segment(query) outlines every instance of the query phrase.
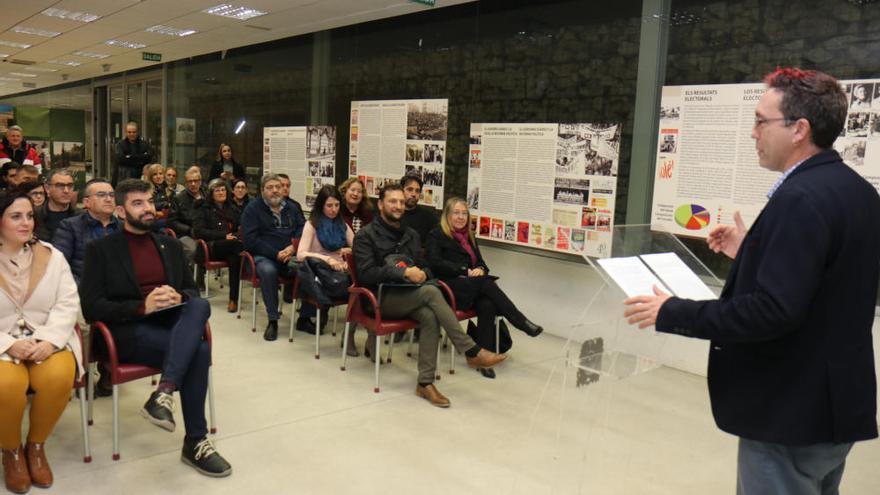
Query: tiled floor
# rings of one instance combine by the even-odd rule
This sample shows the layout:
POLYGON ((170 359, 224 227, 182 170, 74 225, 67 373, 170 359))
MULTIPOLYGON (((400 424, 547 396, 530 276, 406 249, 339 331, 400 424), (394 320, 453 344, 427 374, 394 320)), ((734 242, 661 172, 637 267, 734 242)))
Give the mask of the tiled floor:
MULTIPOLYGON (((219 430, 216 440, 219 450, 235 466, 231 478, 210 480, 178 461, 183 432, 169 434, 145 422, 137 412, 151 389, 148 379, 121 387, 121 461, 111 462, 110 399, 98 399, 91 435, 94 462, 82 464, 78 404, 73 400, 47 447, 57 480, 50 492, 68 494, 213 493, 400 494, 575 494, 733 494, 736 439, 717 430, 711 417, 704 378, 662 367, 621 381, 604 381, 576 388, 576 369, 565 368, 559 355, 565 341, 547 334, 534 340, 516 332, 511 358, 499 367, 497 380, 488 380, 467 368, 459 355, 456 375, 447 374, 448 354, 441 362, 444 373, 437 387, 453 401, 450 410, 435 409, 414 395, 415 362, 398 346, 393 364, 382 366, 382 393, 372 393, 372 364, 362 357, 350 360, 347 372, 340 372, 338 337, 322 339, 322 359, 314 360, 314 337, 297 332, 297 341, 289 344, 284 335, 276 342, 263 342, 260 332, 265 318, 259 306, 258 333, 249 332, 249 313, 240 321, 226 313, 222 298, 213 298, 214 372, 219 430)), ((880 441, 857 444, 849 459, 842 492, 852 494, 880 494, 880 441)), ((357 339, 362 350, 363 331, 357 339)))

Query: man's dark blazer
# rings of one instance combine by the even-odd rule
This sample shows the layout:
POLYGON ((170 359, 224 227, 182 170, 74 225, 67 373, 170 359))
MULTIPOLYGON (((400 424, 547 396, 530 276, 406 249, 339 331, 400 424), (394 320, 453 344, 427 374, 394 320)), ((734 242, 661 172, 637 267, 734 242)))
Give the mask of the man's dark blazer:
POLYGON ((744 238, 719 300, 698 302, 671 298, 660 308, 656 330, 711 340, 708 381, 713 413, 720 429, 744 438, 788 445, 806 445, 827 442, 849 442, 877 437, 876 408, 876 383, 871 331, 874 318, 880 263, 880 197, 875 189, 842 161, 834 150, 823 151, 800 164, 775 192, 744 238))
MULTIPOLYGON (((138 314, 138 309, 144 301, 138 282, 124 231, 120 231, 93 241, 86 245, 85 263, 79 288, 83 314, 86 321, 101 321, 107 324, 113 334, 120 360, 125 360, 131 353, 135 346, 133 325, 144 316, 138 314)), ((193 279, 193 274, 187 267, 181 244, 175 239, 160 234, 150 233, 162 260, 166 276, 166 283, 182 294, 184 300, 199 297, 199 293, 193 279)))

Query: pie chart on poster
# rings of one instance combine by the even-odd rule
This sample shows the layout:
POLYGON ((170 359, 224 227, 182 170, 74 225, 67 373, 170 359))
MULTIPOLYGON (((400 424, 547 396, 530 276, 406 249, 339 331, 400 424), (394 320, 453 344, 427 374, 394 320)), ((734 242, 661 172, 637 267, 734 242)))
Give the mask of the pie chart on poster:
POLYGON ((680 205, 675 211, 674 217, 677 224, 686 229, 691 230, 700 230, 709 225, 711 216, 709 212, 702 206, 694 204, 680 205))

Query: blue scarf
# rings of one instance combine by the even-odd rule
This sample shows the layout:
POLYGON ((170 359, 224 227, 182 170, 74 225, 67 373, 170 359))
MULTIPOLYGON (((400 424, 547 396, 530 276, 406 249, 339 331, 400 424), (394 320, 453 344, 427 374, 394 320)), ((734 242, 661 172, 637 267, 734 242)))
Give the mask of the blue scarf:
POLYGON ((346 224, 341 221, 324 218, 320 221, 316 231, 319 242, 324 249, 331 252, 337 251, 347 245, 346 232, 346 224))

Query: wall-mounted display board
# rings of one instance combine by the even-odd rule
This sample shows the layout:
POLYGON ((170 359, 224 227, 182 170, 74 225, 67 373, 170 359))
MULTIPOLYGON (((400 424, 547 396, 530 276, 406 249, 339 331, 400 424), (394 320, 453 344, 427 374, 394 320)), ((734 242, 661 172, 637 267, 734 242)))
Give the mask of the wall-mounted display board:
POLYGON ((610 255, 617 183, 621 124, 494 124, 471 124, 467 202, 476 220, 477 237, 555 251, 600 256, 610 255))
MULTIPOLYGON (((750 226, 767 201, 767 193, 781 174, 759 167, 755 144, 751 136, 757 102, 766 90, 764 84, 665 86, 662 94, 651 222, 652 229, 683 235, 705 238, 714 225, 733 223, 733 213, 740 211, 746 224, 750 226)), ((880 80, 840 81, 847 95, 848 111, 844 130, 833 145, 845 162, 880 190, 880 80)))
POLYGON ((335 168, 336 134, 335 126, 298 126, 294 127, 264 127, 263 132, 263 173, 286 173, 291 179, 291 197, 301 203, 306 210, 312 209, 318 191, 325 185, 335 185, 335 168))
POLYGON ((353 101, 351 105, 349 169, 349 176, 357 176, 365 183, 368 196, 377 197, 379 188, 387 182, 396 182, 405 174, 418 174, 424 183, 420 203, 438 208, 443 205, 448 115, 448 99, 425 99, 418 100, 353 101))

